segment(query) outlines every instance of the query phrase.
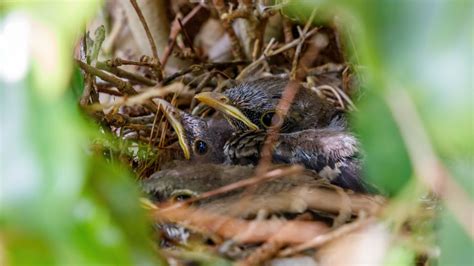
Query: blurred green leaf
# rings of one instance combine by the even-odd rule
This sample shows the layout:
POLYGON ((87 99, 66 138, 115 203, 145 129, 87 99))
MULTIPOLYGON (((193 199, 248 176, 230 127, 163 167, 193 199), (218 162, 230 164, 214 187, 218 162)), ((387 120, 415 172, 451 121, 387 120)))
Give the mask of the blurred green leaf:
POLYGON ((77 103, 81 97, 83 93, 84 89, 84 79, 80 69, 78 66, 74 66, 71 78, 71 82, 70 84, 71 88, 70 93, 71 91, 74 101, 77 103))
MULTIPOLYGON (((330 21, 335 15, 337 24, 341 26, 348 44, 347 48, 351 53, 349 57, 357 70, 363 65, 364 72, 358 72, 366 88, 360 96, 359 111, 355 116, 355 124, 366 152, 366 174, 368 179, 374 182, 391 195, 399 196, 407 199, 406 203, 421 204, 413 201, 423 197, 421 191, 397 195, 401 191, 411 191, 408 186, 414 182, 407 182, 413 174, 408 156, 398 129, 386 104, 388 90, 405 90, 411 97, 414 103, 436 152, 464 190, 473 197, 474 193, 472 160, 474 153, 473 71, 474 53, 473 46, 474 2, 466 0, 401 1, 381 0, 298 0, 292 1, 287 11, 293 17, 308 17, 315 6, 320 20, 330 21)), ((441 257, 439 265, 472 265, 472 239, 445 210, 440 228, 441 257)), ((403 258, 407 258, 405 251, 392 258, 402 264, 403 258)), ((389 218, 404 221, 406 215, 389 218)), ((399 198, 399 202, 405 201, 399 198)))
MULTIPOLYGON (((77 101, 70 94, 80 95, 83 85, 79 70, 72 65, 71 51, 77 34, 84 25, 86 18, 93 14, 97 5, 96 1, 82 2, 52 3, 44 1, 38 1, 29 5, 25 3, 9 3, 7 7, 11 13, 6 15, 1 22, 13 27, 21 24, 27 30, 15 33, 26 35, 30 40, 31 57, 27 60, 28 72, 21 73, 23 80, 5 82, 1 81, 0 100, 2 119, 2 138, 1 171, 2 185, 0 218, 2 227, 2 239, 6 247, 5 260, 9 265, 92 265, 103 264, 126 265, 160 265, 148 232, 148 223, 138 201, 139 195, 132 176, 124 169, 94 156, 90 150, 90 137, 99 137, 96 128, 87 123, 77 108, 77 101), (35 34, 30 35, 34 26, 35 34)), ((11 53, 29 53, 29 51, 12 50, 11 53)))
POLYGON ((391 247, 385 259, 384 264, 384 265, 389 266, 393 266, 402 265, 404 266, 415 265, 415 255, 413 251, 405 247, 398 245, 391 247))
MULTIPOLYGON (((443 210, 441 216, 441 220, 439 234, 441 252, 440 255, 439 265, 474 265, 474 257, 472 253, 474 249, 474 241, 468 236, 464 230, 451 214, 449 210, 443 210)), ((473 210, 465 210, 469 212, 473 210)))
POLYGON ((396 124, 384 100, 372 89, 359 104, 359 111, 355 117, 355 126, 358 132, 366 154, 365 160, 364 175, 369 181, 374 184, 384 193, 391 196, 396 195, 408 182, 412 175, 411 164, 402 139, 400 135, 396 124))

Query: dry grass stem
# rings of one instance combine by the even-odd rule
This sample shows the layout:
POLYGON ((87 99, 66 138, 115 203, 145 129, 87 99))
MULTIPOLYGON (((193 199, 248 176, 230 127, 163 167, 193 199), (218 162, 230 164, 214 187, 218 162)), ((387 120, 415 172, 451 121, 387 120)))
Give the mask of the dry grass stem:
POLYGON ((336 238, 341 237, 360 228, 372 223, 375 222, 375 218, 370 218, 366 219, 362 218, 354 222, 344 225, 325 234, 320 235, 306 242, 293 247, 291 247, 281 251, 279 254, 281 256, 290 256, 303 251, 307 249, 320 247, 326 243, 335 239, 336 238))
POLYGON ((282 243, 291 244, 298 244, 306 242, 315 237, 328 232, 329 228, 325 223, 318 222, 270 220, 260 221, 249 221, 220 215, 189 207, 182 206, 177 208, 152 211, 154 218, 159 220, 178 223, 184 223, 203 232, 217 235, 227 239, 232 239, 239 243, 254 243, 265 242, 270 240, 282 243))
POLYGON ((157 67, 156 72, 158 80, 160 82, 163 78, 163 71, 160 60, 158 55, 158 51, 154 40, 147 23, 139 6, 136 0, 130 0, 130 2, 135 10, 142 24, 147 36, 153 55, 154 59, 154 63, 157 67))

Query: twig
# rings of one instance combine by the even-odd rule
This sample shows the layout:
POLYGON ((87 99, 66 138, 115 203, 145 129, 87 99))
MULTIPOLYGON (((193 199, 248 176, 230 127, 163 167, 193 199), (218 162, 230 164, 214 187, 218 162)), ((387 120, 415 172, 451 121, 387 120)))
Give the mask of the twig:
POLYGON ((86 72, 93 75, 98 77, 105 81, 109 82, 115 85, 119 91, 122 91, 129 95, 133 95, 137 94, 137 93, 129 83, 122 80, 101 70, 91 66, 81 61, 76 59, 76 62, 79 66, 82 69, 86 72))
POLYGON ((345 70, 346 69, 346 65, 344 64, 338 64, 334 63, 330 62, 332 63, 327 63, 323 65, 318 66, 314 68, 309 69, 307 73, 308 76, 317 76, 322 74, 335 72, 338 73, 345 70))
POLYGON ((201 5, 197 5, 185 16, 182 22, 182 26, 178 25, 178 17, 175 18, 172 24, 170 34, 168 40, 168 44, 165 49, 161 63, 163 67, 167 64, 169 57, 175 45, 177 36, 179 35, 179 33, 190 20, 200 11, 202 7, 201 5))
POLYGON ((281 251, 278 256, 289 256, 298 253, 307 249, 314 248, 321 246, 328 242, 347 234, 356 230, 362 227, 375 222, 375 218, 362 219, 363 218, 356 221, 342 226, 332 231, 322 235, 317 236, 309 241, 306 242, 294 247, 291 247, 281 251))
POLYGON ((243 266, 262 265, 264 261, 265 261, 274 256, 284 245, 284 243, 273 241, 271 239, 259 247, 254 251, 246 258, 242 261, 237 263, 236 265, 239 266, 243 266))
POLYGON ((352 110, 357 111, 358 111, 357 107, 355 105, 347 94, 342 90, 338 87, 336 85, 335 89, 338 93, 349 105, 352 109, 352 110))
POLYGON ((169 83, 175 79, 181 76, 188 74, 188 73, 203 70, 208 70, 214 68, 224 68, 232 66, 237 65, 247 64, 248 62, 247 61, 243 61, 239 60, 241 61, 221 62, 216 62, 192 65, 186 68, 167 77, 163 80, 162 84, 165 85, 169 83))
POLYGON ((181 31, 185 37, 186 42, 187 41, 190 48, 193 54, 197 54, 194 48, 193 42, 192 41, 185 28, 184 29, 184 24, 180 18, 177 19, 181 29, 181 31))
MULTIPOLYGON (((212 210, 226 210, 222 213, 232 216, 246 217, 257 214, 261 210, 267 210, 273 213, 289 213, 302 212, 306 210, 310 210, 317 211, 339 215, 339 219, 333 223, 333 227, 338 225, 339 221, 344 220, 352 215, 358 215, 363 214, 374 215, 379 213, 383 208, 386 200, 380 196, 372 196, 361 194, 353 194, 343 191, 334 190, 335 186, 330 184, 326 184, 327 181, 318 185, 314 184, 307 187, 303 186, 298 186, 282 191, 276 191, 271 194, 266 194, 263 196, 255 192, 256 186, 249 187, 246 191, 242 191, 237 200, 235 199, 226 200, 222 198, 211 202, 207 202, 205 208, 212 210), (255 193, 245 193, 250 190, 255 193)), ((265 186, 268 184, 263 184, 260 186, 265 186)))
POLYGON ((245 78, 255 67, 259 65, 265 60, 270 57, 277 55, 290 49, 298 45, 298 44, 303 38, 307 38, 311 36, 316 33, 319 29, 320 28, 314 28, 308 32, 303 36, 301 36, 297 39, 293 40, 292 42, 288 43, 281 47, 273 51, 270 49, 273 42, 271 41, 266 47, 266 48, 260 58, 245 67, 240 73, 237 77, 236 80, 241 80, 245 78))
MULTIPOLYGON (((152 127, 149 138, 148 148, 150 148, 152 143, 153 138, 153 134, 156 126, 158 116, 158 112, 157 112, 154 117, 154 118, 153 122, 152 127)), ((147 154, 148 155, 149 151, 147 154)))
MULTIPOLYGON (((289 19, 286 17, 282 15, 283 25, 283 30, 285 41, 285 43, 291 43, 294 39, 294 37, 292 31, 292 25, 289 19)), ((288 58, 293 58, 294 56, 294 51, 290 50, 288 50, 287 53, 288 58)))
POLYGON ((252 71, 257 67, 262 64, 263 61, 267 59, 269 52, 275 42, 275 40, 273 37, 267 45, 259 59, 258 59, 254 61, 250 64, 245 67, 245 68, 241 70, 239 74, 236 78, 236 80, 241 80, 246 78, 250 73, 252 71))
POLYGON ((160 60, 158 55, 158 51, 156 46, 152 35, 148 26, 141 10, 138 5, 136 0, 130 0, 130 1, 136 12, 142 24, 147 36, 153 55, 155 63, 157 67, 156 71, 158 76, 158 81, 161 81, 163 78, 163 71, 160 60))
POLYGON ((155 64, 147 59, 146 60, 147 56, 142 56, 141 60, 139 61, 128 60, 119 58, 116 58, 109 60, 106 61, 106 64, 111 67, 117 67, 123 65, 132 65, 148 67, 152 68, 156 67, 156 64, 155 64))
POLYGON ((223 18, 223 16, 225 12, 225 2, 222 0, 213 0, 213 3, 215 7, 222 22, 222 24, 227 33, 228 34, 231 41, 232 50, 234 57, 238 60, 246 59, 244 54, 239 40, 229 20, 223 18))
MULTIPOLYGON (((296 79, 299 58, 302 50, 303 45, 306 39, 307 38, 301 38, 296 48, 296 50, 293 58, 291 72, 290 76, 292 79, 296 79)), ((312 24, 316 14, 316 9, 313 9, 309 19, 306 24, 302 32, 300 32, 300 36, 305 36, 308 31, 309 31, 310 27, 312 24)))
MULTIPOLYGON (((90 105, 89 108, 94 111, 101 110, 106 108, 124 106, 132 106, 136 104, 142 104, 145 102, 150 102, 147 100, 158 97, 163 97, 171 93, 181 92, 181 91, 184 86, 182 83, 174 83, 166 87, 160 88, 150 88, 139 94, 135 94, 134 96, 130 97, 122 97, 118 98, 115 102, 111 103, 97 104, 90 105)), ((195 93, 190 93, 193 95, 195 93)))
POLYGON ((259 174, 266 172, 270 165, 271 165, 273 145, 277 140, 279 136, 279 132, 284 120, 295 97, 298 91, 300 86, 299 82, 291 80, 283 91, 281 98, 277 105, 275 117, 278 117, 282 119, 273 119, 272 124, 268 131, 267 137, 265 139, 261 152, 261 157, 256 169, 256 173, 259 174))
POLYGON ((323 90, 329 90, 336 98, 339 103, 339 104, 344 111, 345 109, 345 105, 343 100, 336 89, 329 85, 319 85, 321 86, 313 87, 313 85, 310 89, 316 93, 318 94, 322 93, 323 90))
POLYGON ((181 205, 179 208, 159 210, 155 209, 151 211, 155 219, 179 223, 184 221, 186 225, 206 233, 210 232, 218 235, 224 238, 231 238, 240 243, 256 243, 268 241, 269 239, 286 244, 294 244, 303 243, 311 239, 328 231, 329 229, 325 223, 319 222, 269 220, 263 221, 248 221, 215 214, 211 212, 199 209, 195 209, 181 205))
POLYGON ((156 82, 143 76, 130 72, 124 70, 117 67, 113 67, 108 64, 104 62, 97 62, 96 65, 97 68, 107 71, 114 74, 115 75, 144 85, 151 86, 155 86, 156 82))
POLYGON ((98 85, 97 90, 98 92, 107 94, 115 96, 123 96, 123 94, 121 92, 113 90, 108 88, 100 87, 98 85))
MULTIPOLYGON (((272 125, 269 129, 261 151, 261 157, 256 172, 261 173, 265 171, 271 165, 273 149, 273 145, 277 140, 279 136, 279 132, 285 118, 298 92, 301 85, 299 81, 306 75, 306 65, 313 61, 315 57, 317 57, 319 53, 319 46, 315 45, 306 51, 304 59, 300 62, 301 70, 296 76, 296 71, 291 73, 291 78, 285 89, 283 90, 281 98, 278 103, 276 109, 276 114, 274 118, 281 118, 272 120, 272 125)), ((313 12, 301 35, 304 36, 308 33, 311 23, 315 15, 315 9, 313 12)), ((306 40, 303 37, 298 47, 306 40)), ((295 56, 298 52, 298 48, 295 56)))

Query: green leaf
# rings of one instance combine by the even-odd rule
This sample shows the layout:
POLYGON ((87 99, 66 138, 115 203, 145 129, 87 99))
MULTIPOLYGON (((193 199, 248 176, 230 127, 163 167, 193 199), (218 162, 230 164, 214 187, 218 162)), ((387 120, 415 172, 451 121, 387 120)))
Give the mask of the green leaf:
MULTIPOLYGON (((474 242, 455 219, 449 210, 445 209, 442 214, 439 233, 440 251, 440 256, 439 265, 474 265, 474 256, 471 254, 474 249, 474 242)), ((473 210, 464 210, 468 212, 473 210)))
POLYGON ((84 79, 80 69, 78 66, 74 66, 73 71, 71 76, 71 80, 70 84, 72 96, 76 103, 78 102, 82 95, 84 90, 84 79))
POLYGON ((365 164, 364 170, 365 176, 369 182, 374 184, 386 194, 393 196, 397 194, 408 182, 412 175, 411 163, 396 124, 384 100, 374 90, 370 90, 365 97, 359 104, 359 112, 354 116, 355 127, 359 135, 364 148, 365 156, 364 160, 365 164))

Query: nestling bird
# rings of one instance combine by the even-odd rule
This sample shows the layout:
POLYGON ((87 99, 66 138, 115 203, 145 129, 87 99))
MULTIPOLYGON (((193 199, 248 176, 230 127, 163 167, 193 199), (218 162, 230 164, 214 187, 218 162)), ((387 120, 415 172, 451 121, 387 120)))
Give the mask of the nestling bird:
MULTIPOLYGON (((202 92, 194 97, 205 104, 210 106, 223 113, 229 121, 235 128, 243 131, 249 129, 255 130, 257 128, 265 129, 271 126, 273 119, 281 119, 278 117, 273 117, 279 113, 276 109, 279 102, 282 98, 282 94, 289 81, 287 78, 271 77, 266 77, 244 82, 235 87, 228 89, 224 93, 212 92, 202 92)), ((301 86, 281 126, 280 132, 284 133, 300 131, 307 129, 327 127, 334 124, 339 125, 344 124, 343 113, 335 108, 332 104, 321 98, 314 92, 301 86)))
MULTIPOLYGON (((315 93, 301 87, 282 124, 278 139, 273 148, 272 160, 276 163, 295 163, 302 164, 315 171, 321 176, 342 187, 361 192, 367 192, 367 186, 360 177, 361 165, 360 146, 356 137, 347 130, 344 115, 332 105, 319 97, 315 93)), ((222 112, 236 129, 241 131, 233 135, 225 144, 224 151, 227 163, 234 164, 256 164, 260 157, 260 151, 266 137, 266 129, 271 126, 277 104, 289 79, 271 77, 259 79, 244 83, 228 90, 223 94, 211 92, 198 94, 196 98, 222 112), (248 124, 253 124, 260 129, 254 131, 248 124)))
MULTIPOLYGON (((360 176, 361 170, 361 158, 359 144, 356 138, 351 134, 346 131, 339 128, 330 127, 321 129, 309 129, 291 133, 283 133, 278 135, 278 138, 273 147, 272 159, 274 163, 298 164, 302 164, 307 168, 316 171, 318 175, 341 187, 349 189, 358 192, 369 192, 369 187, 360 176)), ((259 161, 260 151, 264 143, 266 135, 266 131, 260 130, 258 131, 249 131, 235 135, 227 141, 224 147, 227 163, 234 164, 254 164, 259 161)))
MULTIPOLYGON (((250 194, 244 193, 245 189, 241 188, 194 202, 197 206, 213 212, 230 215, 236 215, 245 217, 254 215, 262 209, 270 213, 299 213, 309 209, 318 210, 333 213, 337 213, 344 208, 344 204, 350 204, 350 208, 354 214, 361 210, 372 212, 373 202, 363 195, 349 195, 349 201, 336 192, 333 186, 329 185, 326 179, 320 177, 311 172, 303 171, 303 172, 279 177, 263 181, 253 186, 250 194), (248 203, 235 214, 233 209, 241 204, 245 204, 244 197, 249 196, 248 203)), ((143 191, 150 195, 152 200, 156 202, 170 201, 183 201, 209 191, 252 177, 254 168, 248 166, 213 164, 196 164, 192 165, 176 161, 177 165, 172 169, 168 169, 157 172, 141 183, 143 191)))
POLYGON ((185 158, 198 163, 221 163, 225 162, 226 158, 223 152, 224 145, 231 136, 234 130, 224 118, 218 118, 206 119, 191 115, 185 112, 180 110, 164 100, 160 99, 154 99, 160 103, 160 107, 169 122, 177 134, 179 144, 184 154, 185 158))

